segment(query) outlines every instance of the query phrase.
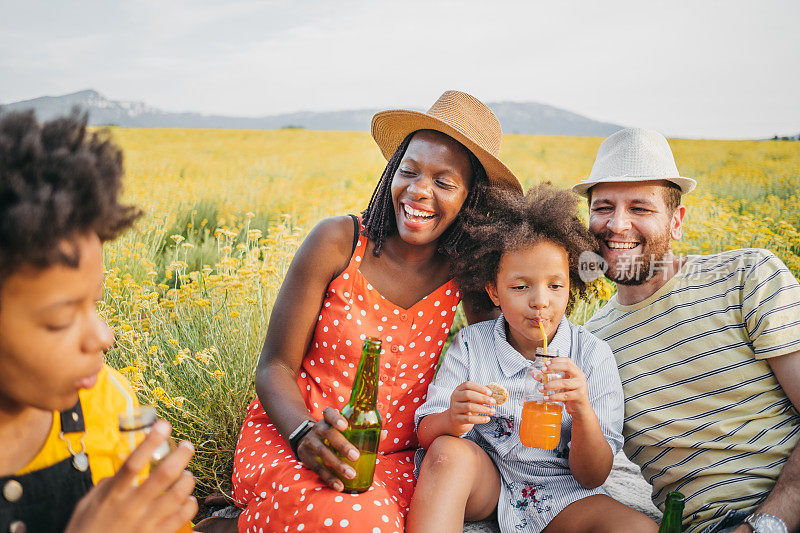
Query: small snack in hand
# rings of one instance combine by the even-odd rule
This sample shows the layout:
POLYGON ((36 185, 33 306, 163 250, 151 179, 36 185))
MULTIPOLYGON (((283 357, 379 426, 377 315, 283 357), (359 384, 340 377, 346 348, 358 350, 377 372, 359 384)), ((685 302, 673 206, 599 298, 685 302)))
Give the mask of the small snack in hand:
POLYGON ((492 396, 498 406, 501 405, 507 401, 509 396, 508 392, 503 386, 498 384, 494 382, 492 382, 487 385, 488 388, 492 390, 492 396))

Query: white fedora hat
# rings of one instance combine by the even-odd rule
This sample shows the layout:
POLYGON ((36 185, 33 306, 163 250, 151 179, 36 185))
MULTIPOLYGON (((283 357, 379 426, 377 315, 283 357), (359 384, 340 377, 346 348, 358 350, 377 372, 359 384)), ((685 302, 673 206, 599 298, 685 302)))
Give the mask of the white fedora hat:
POLYGON ((681 177, 675 163, 673 154, 665 137, 656 131, 638 128, 628 128, 619 131, 606 138, 600 146, 589 177, 572 187, 573 192, 588 198, 588 190, 595 185, 606 182, 632 182, 656 180, 667 180, 680 187, 682 194, 690 193, 696 186, 696 182, 693 178, 681 177))

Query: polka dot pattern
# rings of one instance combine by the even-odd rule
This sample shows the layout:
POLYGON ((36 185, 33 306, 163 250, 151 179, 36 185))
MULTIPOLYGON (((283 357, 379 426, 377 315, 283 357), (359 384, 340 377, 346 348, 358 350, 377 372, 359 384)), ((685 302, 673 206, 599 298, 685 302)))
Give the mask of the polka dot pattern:
POLYGON ((362 275, 359 268, 367 243, 366 237, 361 236, 351 262, 342 274, 329 285, 323 305, 322 318, 318 320, 310 349, 303 362, 298 382, 313 416, 320 419, 324 408, 329 405, 341 409, 349 399, 361 354, 363 339, 368 336, 382 339, 380 362, 378 408, 388 437, 380 445, 381 453, 390 453, 418 446, 413 428, 414 408, 398 411, 397 405, 418 406, 435 372, 435 368, 454 317, 460 295, 452 280, 446 283, 408 309, 403 309, 385 298, 362 275), (402 365, 417 365, 413 373, 403 372, 402 365))
POLYGON ((324 408, 329 405, 341 409, 349 399, 365 335, 383 339, 380 361, 378 407, 387 436, 381 443, 373 484, 367 492, 358 495, 340 494, 323 486, 317 475, 295 460, 287 444, 271 423, 257 399, 250 406, 235 452, 233 481, 235 501, 244 510, 239 520, 239 531, 271 530, 343 531, 357 524, 362 531, 403 531, 404 519, 414 489, 413 453, 417 443, 413 420, 415 409, 424 401, 428 383, 432 380, 443 343, 447 336, 460 295, 452 279, 408 309, 398 307, 384 297, 364 278, 359 269, 366 247, 366 238, 361 235, 349 266, 328 287, 309 352, 305 356, 297 382, 313 417, 320 419, 324 408))

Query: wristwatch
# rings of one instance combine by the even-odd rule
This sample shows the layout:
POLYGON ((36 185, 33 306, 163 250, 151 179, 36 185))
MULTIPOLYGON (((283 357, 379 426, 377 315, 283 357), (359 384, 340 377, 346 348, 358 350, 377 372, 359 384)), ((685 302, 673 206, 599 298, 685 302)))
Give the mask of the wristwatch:
POLYGON ((311 420, 305 420, 290 434, 288 442, 293 453, 298 460, 297 449, 302 438, 314 428, 315 421, 311 420))
POLYGON ((756 513, 749 515, 744 522, 751 526, 755 533, 788 533, 787 527, 781 518, 772 514, 764 513, 756 513))

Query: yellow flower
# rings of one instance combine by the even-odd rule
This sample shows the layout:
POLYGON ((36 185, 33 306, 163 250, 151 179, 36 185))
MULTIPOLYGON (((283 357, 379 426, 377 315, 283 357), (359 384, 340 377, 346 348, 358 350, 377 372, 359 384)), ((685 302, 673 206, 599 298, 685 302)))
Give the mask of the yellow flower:
POLYGON ((153 394, 156 398, 170 408, 174 405, 173 400, 164 390, 162 387, 158 386, 153 389, 153 394))
POLYGON ((161 400, 168 399, 169 397, 161 386, 158 386, 153 389, 153 394, 157 399, 161 400))
POLYGON ((203 351, 197 352, 195 356, 199 361, 205 365, 207 365, 211 363, 213 359, 212 355, 208 352, 210 351, 205 349, 203 351))

